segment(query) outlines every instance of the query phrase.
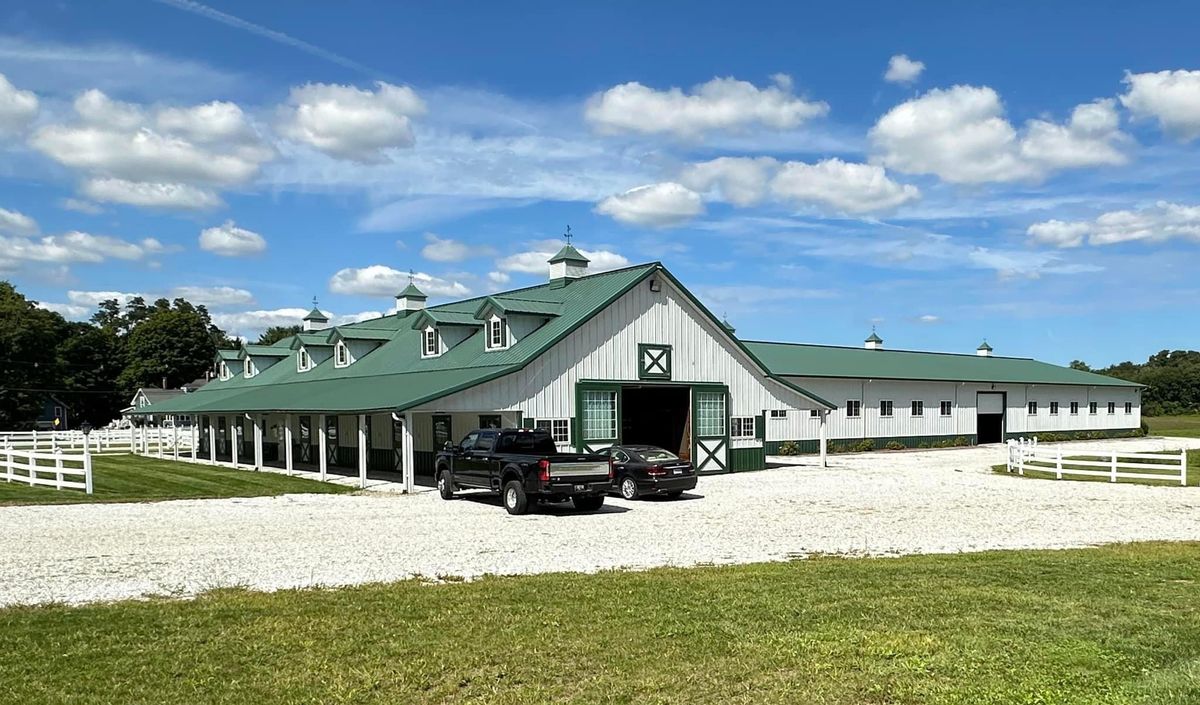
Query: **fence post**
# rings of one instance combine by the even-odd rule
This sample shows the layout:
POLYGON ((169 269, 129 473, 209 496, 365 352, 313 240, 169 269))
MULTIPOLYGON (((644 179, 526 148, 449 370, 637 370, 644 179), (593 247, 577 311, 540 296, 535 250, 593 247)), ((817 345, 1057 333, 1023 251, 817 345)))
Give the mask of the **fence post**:
POLYGON ((63 471, 62 449, 57 448, 54 450, 55 460, 56 489, 62 490, 63 476, 62 469, 63 471))
POLYGON ((1018 474, 1023 476, 1024 472, 1024 462, 1025 446, 1024 439, 1020 438, 1018 444, 1017 452, 1018 470, 1018 474))
POLYGON ((177 463, 179 459, 179 430, 177 425, 173 425, 173 458, 177 463))
POLYGON ((1180 482, 1181 486, 1187 486, 1187 468, 1188 462, 1186 449, 1180 449, 1180 482))
POLYGON ((85 478, 85 492, 89 495, 93 494, 92 462, 91 451, 86 441, 84 447, 84 454, 83 463, 85 478))
POLYGON ((38 431, 34 428, 32 437, 33 441, 33 451, 36 452, 38 451, 39 438, 38 431))
POLYGON ((6 470, 5 477, 7 482, 13 482, 13 451, 11 447, 9 439, 5 437, 4 445, 6 460, 5 459, 6 470))
POLYGON ((161 426, 156 428, 157 450, 157 454, 159 459, 163 459, 164 455, 163 446, 163 430, 161 426))
POLYGON ((1117 475, 1118 471, 1117 467, 1118 463, 1118 456, 1117 451, 1113 451, 1111 461, 1111 473, 1110 482, 1114 483, 1118 481, 1117 475))
POLYGON ((1057 449, 1056 458, 1056 479, 1061 480, 1063 475, 1062 448, 1061 447, 1057 449))

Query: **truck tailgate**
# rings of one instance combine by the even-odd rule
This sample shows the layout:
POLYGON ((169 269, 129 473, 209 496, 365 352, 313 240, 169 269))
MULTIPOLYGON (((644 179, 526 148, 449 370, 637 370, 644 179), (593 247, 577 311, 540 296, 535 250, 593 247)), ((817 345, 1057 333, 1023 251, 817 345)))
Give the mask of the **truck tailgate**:
POLYGON ((609 464, 605 461, 567 461, 563 462, 551 462, 549 470, 551 479, 571 480, 580 479, 593 480, 607 478, 609 474, 609 464))

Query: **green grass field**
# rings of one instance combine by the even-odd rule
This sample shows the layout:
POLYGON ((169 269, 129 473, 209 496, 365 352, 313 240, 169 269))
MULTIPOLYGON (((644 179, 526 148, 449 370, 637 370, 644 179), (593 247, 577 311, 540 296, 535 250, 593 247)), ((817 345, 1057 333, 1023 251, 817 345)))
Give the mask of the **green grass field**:
POLYGON ((1149 426, 1151 435, 1179 436, 1192 437, 1200 437, 1200 415, 1182 415, 1176 416, 1144 417, 1149 426))
POLYGON ((93 495, 87 495, 81 490, 59 490, 0 480, 0 506, 23 504, 53 504, 124 501, 148 501, 176 499, 235 497, 274 495, 289 493, 328 493, 354 491, 345 487, 272 473, 209 467, 128 455, 115 456, 95 456, 93 462, 93 495))
MULTIPOLYGON (((992 466, 994 472, 1020 478, 1057 480, 1054 470, 1036 469, 1026 466, 1024 475, 1008 472, 1006 464, 992 466)), ((1200 487, 1200 451, 1188 450, 1187 487, 1200 487)), ((1180 487, 1178 480, 1170 481, 1151 479, 1119 478, 1117 483, 1124 483, 1180 487)), ((1110 482, 1106 477, 1073 475, 1064 477, 1064 481, 1110 482)), ((1064 457, 1064 469, 1103 470, 1096 467, 1073 465, 1068 460, 1079 457, 1064 457)), ((1153 474, 1162 474, 1171 471, 1156 470, 1152 469, 1144 471, 1153 474)), ((1119 472, 1134 473, 1139 471, 1135 468, 1123 468, 1119 472)), ((1123 461, 1133 463, 1141 462, 1152 463, 1152 460, 1140 461, 1134 459, 1123 461)), ((1098 459, 1090 456, 1083 456, 1092 461, 1098 459)), ((1170 455, 1177 456, 1177 452, 1170 455)))
POLYGON ((490 578, 470 583, 424 584, 413 582, 342 589, 260 593, 221 590, 192 601, 127 602, 78 608, 54 607, 0 609, 0 702, 37 704, 259 703, 796 703, 925 705, 1100 704, 1180 705, 1200 702, 1200 544, 1140 544, 1067 551, 1023 551, 875 559, 820 558, 783 564, 490 578))

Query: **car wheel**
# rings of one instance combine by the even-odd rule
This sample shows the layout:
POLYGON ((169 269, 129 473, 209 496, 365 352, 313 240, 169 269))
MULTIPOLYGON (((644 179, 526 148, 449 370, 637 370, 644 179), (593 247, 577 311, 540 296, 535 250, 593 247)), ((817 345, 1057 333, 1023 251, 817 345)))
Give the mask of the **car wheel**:
POLYGON ((519 480, 512 480, 504 485, 502 496, 503 503, 508 513, 512 515, 520 515, 525 514, 528 510, 528 498, 522 484, 519 480))
POLYGON ((605 495, 596 495, 592 496, 575 496, 573 499, 576 510, 589 512, 599 510, 602 506, 605 499, 605 495))
POLYGON ((446 500, 450 500, 454 498, 454 487, 449 470, 444 469, 438 474, 437 486, 438 492, 442 499, 446 500))
POLYGON ((623 498, 630 501, 638 499, 640 493, 635 479, 631 475, 627 475, 622 478, 619 487, 620 494, 623 498))

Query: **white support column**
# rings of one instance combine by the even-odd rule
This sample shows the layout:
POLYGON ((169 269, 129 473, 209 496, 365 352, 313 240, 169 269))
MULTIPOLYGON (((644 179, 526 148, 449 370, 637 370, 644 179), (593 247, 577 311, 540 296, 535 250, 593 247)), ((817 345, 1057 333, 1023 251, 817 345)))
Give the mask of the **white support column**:
POLYGON ((413 413, 405 413, 401 418, 402 432, 401 436, 402 448, 402 468, 405 492, 410 494, 414 491, 415 477, 415 454, 413 444, 413 413))
POLYGON ((357 416, 358 426, 357 432, 358 442, 358 464, 360 484, 360 488, 365 488, 367 480, 367 450, 366 417, 363 413, 357 416))
POLYGON ((209 432, 209 460, 212 465, 216 465, 216 437, 214 423, 214 417, 210 415, 208 428, 209 432))
POLYGON ((327 440, 326 417, 323 413, 318 416, 318 451, 319 479, 325 482, 327 473, 327 440))
POLYGON ((259 414, 253 415, 254 441, 254 456, 255 470, 262 470, 264 466, 263 437, 263 428, 264 416, 259 414))
POLYGON ((238 432, 238 425, 232 422, 239 420, 235 417, 231 417, 229 426, 230 434, 232 436, 231 449, 231 460, 233 467, 237 468, 241 446, 241 439, 238 432))
POLYGON ((820 423, 819 428, 820 462, 822 468, 827 467, 827 422, 828 410, 821 410, 819 414, 820 423))
POLYGON ((156 429, 157 451, 157 455, 159 459, 164 459, 163 440, 163 430, 161 426, 157 426, 156 429))
POLYGON ((179 431, 178 426, 173 424, 172 439, 172 455, 174 461, 178 462, 179 458, 179 431))
POLYGON ((288 475, 292 475, 294 467, 293 465, 292 420, 291 413, 284 416, 284 434, 285 456, 285 468, 288 475))
POLYGON ((198 416, 193 416, 193 421, 190 428, 191 449, 188 454, 189 459, 194 462, 198 459, 199 437, 198 416))

